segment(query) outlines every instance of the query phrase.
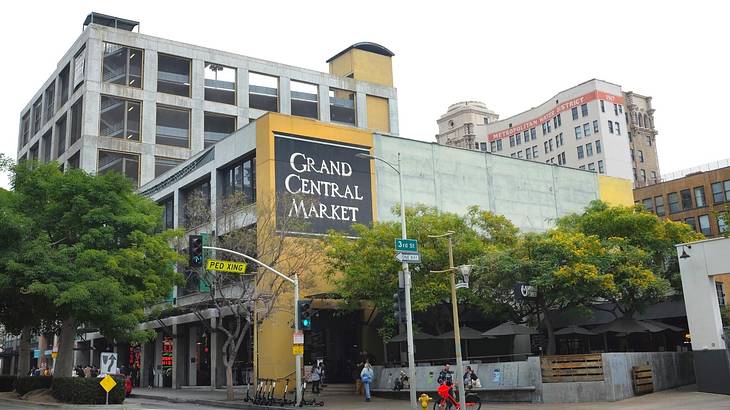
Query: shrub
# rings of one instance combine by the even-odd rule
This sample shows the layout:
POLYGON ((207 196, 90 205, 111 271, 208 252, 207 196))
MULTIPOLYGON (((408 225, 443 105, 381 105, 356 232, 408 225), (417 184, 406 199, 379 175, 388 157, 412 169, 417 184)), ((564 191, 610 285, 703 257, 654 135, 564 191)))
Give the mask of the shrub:
POLYGON ((15 387, 16 377, 17 376, 11 375, 0 375, 0 392, 4 392, 13 391, 15 387))
POLYGON ((18 377, 16 383, 16 391, 19 395, 23 395, 31 391, 39 389, 46 389, 50 388, 53 380, 53 376, 25 376, 21 377, 18 377))
MULTIPOLYGON (((101 378, 71 377, 58 377, 54 379, 51 389, 53 397, 65 403, 82 404, 106 404, 106 393, 100 384, 101 378)), ((123 403, 125 397, 124 378, 116 375, 113 379, 118 383, 109 393, 109 404, 119 404, 123 403)))

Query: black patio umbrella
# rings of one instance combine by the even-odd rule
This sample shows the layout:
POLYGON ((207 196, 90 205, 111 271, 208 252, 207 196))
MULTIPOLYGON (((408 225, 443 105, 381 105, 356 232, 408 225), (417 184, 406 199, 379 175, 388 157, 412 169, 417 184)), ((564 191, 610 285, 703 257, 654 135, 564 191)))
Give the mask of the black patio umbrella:
POLYGON ((597 335, 597 333, 579 326, 575 325, 570 326, 566 327, 554 332, 554 334, 558 336, 565 335, 583 335, 587 337, 585 337, 586 345, 589 352, 591 350, 590 343, 590 336, 597 335))
POLYGON ((497 326, 482 333, 483 336, 491 337, 498 336, 530 335, 538 333, 536 329, 534 328, 508 321, 497 326))
MULTIPOLYGON (((468 341, 471 340, 485 339, 488 336, 484 336, 481 331, 465 326, 460 326, 460 338, 464 344, 465 349, 465 356, 469 357, 468 341)), ((438 339, 453 340, 455 336, 453 329, 452 331, 446 332, 436 337, 438 339)))

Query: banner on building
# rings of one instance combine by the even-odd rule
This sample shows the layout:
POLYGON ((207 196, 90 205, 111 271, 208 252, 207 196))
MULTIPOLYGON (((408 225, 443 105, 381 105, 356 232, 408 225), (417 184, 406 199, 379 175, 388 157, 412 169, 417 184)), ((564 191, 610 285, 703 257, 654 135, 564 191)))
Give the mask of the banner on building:
POLYGON ((275 175, 277 199, 277 228, 291 233, 324 234, 332 230, 352 235, 352 225, 357 223, 368 225, 373 221, 370 159, 355 157, 359 153, 369 154, 368 148, 341 143, 322 141, 296 136, 275 134, 275 175))

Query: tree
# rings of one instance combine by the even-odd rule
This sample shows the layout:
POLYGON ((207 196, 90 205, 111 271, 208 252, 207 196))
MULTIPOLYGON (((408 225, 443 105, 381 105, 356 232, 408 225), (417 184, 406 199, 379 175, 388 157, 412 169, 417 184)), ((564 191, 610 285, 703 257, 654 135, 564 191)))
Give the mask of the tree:
POLYGON ((639 205, 631 207, 619 206, 610 206, 600 201, 593 201, 582 214, 572 214, 559 219, 557 223, 558 227, 565 230, 581 232, 587 235, 595 235, 602 241, 607 241, 611 238, 624 238, 623 247, 630 246, 635 247, 643 251, 647 259, 642 259, 650 270, 658 277, 664 278, 669 281, 675 292, 682 293, 681 282, 675 246, 677 244, 703 239, 703 235, 693 230, 689 225, 661 218, 647 211, 639 205))
POLYGON ((130 182, 121 174, 90 175, 80 170, 60 171, 56 163, 40 164, 27 160, 13 168, 11 211, 21 215, 27 231, 25 236, 33 246, 9 250, 9 275, 25 285, 15 290, 25 297, 41 298, 48 302, 42 305, 60 321, 59 351, 55 368, 56 374, 70 376, 72 370, 74 341, 78 324, 96 327, 108 338, 133 339, 145 336, 134 329, 144 316, 144 307, 165 297, 181 277, 172 269, 178 257, 168 243, 179 234, 173 231, 161 232, 161 208, 153 202, 133 192, 130 182))
POLYGON ((519 322, 530 316, 537 316, 541 314, 548 336, 547 353, 555 354, 555 339, 552 315, 557 311, 589 304, 599 295, 613 290, 613 279, 611 275, 600 271, 597 265, 604 252, 597 238, 578 233, 554 230, 546 233, 532 233, 524 235, 514 242, 514 246, 490 251, 472 261, 475 266, 473 292, 481 299, 487 301, 492 310, 508 314, 514 321, 519 322), (515 298, 513 290, 516 283, 527 283, 538 288, 537 298, 533 300, 522 300, 515 298))
MULTIPOLYGON (((290 284, 265 268, 251 263, 244 258, 230 253, 223 253, 216 256, 228 260, 248 262, 249 266, 245 274, 237 274, 209 271, 202 274, 201 279, 207 284, 204 299, 193 308, 209 332, 218 332, 224 336, 222 351, 223 364, 226 370, 227 400, 234 400, 233 379, 233 367, 242 343, 251 332, 255 315, 260 322, 279 310, 292 312, 293 303, 283 299, 282 295, 291 293, 292 289, 290 284), (210 319, 203 318, 202 311, 211 308, 215 309, 214 326, 210 326, 210 319)), ((277 213, 276 205, 261 199, 255 205, 239 191, 222 200, 216 223, 223 235, 212 239, 215 246, 231 250, 251 256, 287 275, 299 274, 300 285, 304 287, 321 257, 321 245, 316 238, 298 239, 289 237, 289 232, 305 232, 300 221, 281 212, 277 213)), ((198 215, 206 214, 198 207, 207 206, 205 202, 195 201, 189 204, 191 214, 198 215)), ((278 204, 291 202, 280 198, 278 204)))
MULTIPOLYGON (((429 238, 428 235, 441 234, 449 230, 453 231, 454 260, 457 265, 464 263, 485 252, 488 246, 498 246, 497 238, 502 242, 510 242, 514 227, 503 218, 473 207, 466 216, 440 212, 436 208, 421 206, 406 209, 407 228, 409 238, 418 240, 422 263, 411 267, 412 275, 411 301, 413 311, 424 311, 443 302, 450 297, 450 286, 446 275, 429 273, 433 270, 442 270, 448 267, 448 253, 446 240, 429 238)), ((382 315, 383 325, 378 332, 386 339, 392 337, 396 323, 393 317, 392 295, 398 287, 398 272, 401 267, 394 257, 393 241, 401 236, 400 222, 374 222, 372 226, 354 225, 355 239, 333 232, 325 238, 328 267, 327 276, 333 281, 338 292, 351 308, 359 306, 361 301, 370 301, 382 315)), ((481 303, 471 292, 458 292, 463 303, 481 303)), ((399 214, 399 209, 395 208, 392 213, 399 214)))

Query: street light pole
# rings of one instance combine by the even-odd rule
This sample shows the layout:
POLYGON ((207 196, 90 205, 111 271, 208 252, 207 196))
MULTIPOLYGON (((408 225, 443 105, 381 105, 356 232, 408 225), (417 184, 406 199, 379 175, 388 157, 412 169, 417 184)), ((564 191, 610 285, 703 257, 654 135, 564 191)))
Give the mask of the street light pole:
POLYGON ((464 372, 461 348, 460 323, 459 318, 455 276, 457 268, 454 266, 453 251, 453 243, 452 239, 453 231, 449 231, 442 235, 428 235, 433 238, 448 237, 448 245, 449 267, 448 271, 439 271, 442 272, 448 272, 450 275, 452 314, 453 314, 455 351, 457 364, 457 377, 455 381, 460 386, 459 402, 462 409, 466 409, 466 404, 465 400, 466 394, 466 387, 463 380, 464 372))
MULTIPOLYGON (((404 276, 406 315, 406 323, 408 360, 409 368, 409 392, 411 407, 412 410, 418 410, 418 405, 416 391, 415 368, 413 329, 411 298, 411 276, 408 263, 403 260, 402 267, 404 276)), ((398 152, 397 161, 397 167, 383 159, 369 154, 359 153, 355 157, 381 161, 390 167, 399 175, 400 207, 401 231, 402 239, 407 239, 406 214, 404 195, 404 188, 400 154, 398 152)))

